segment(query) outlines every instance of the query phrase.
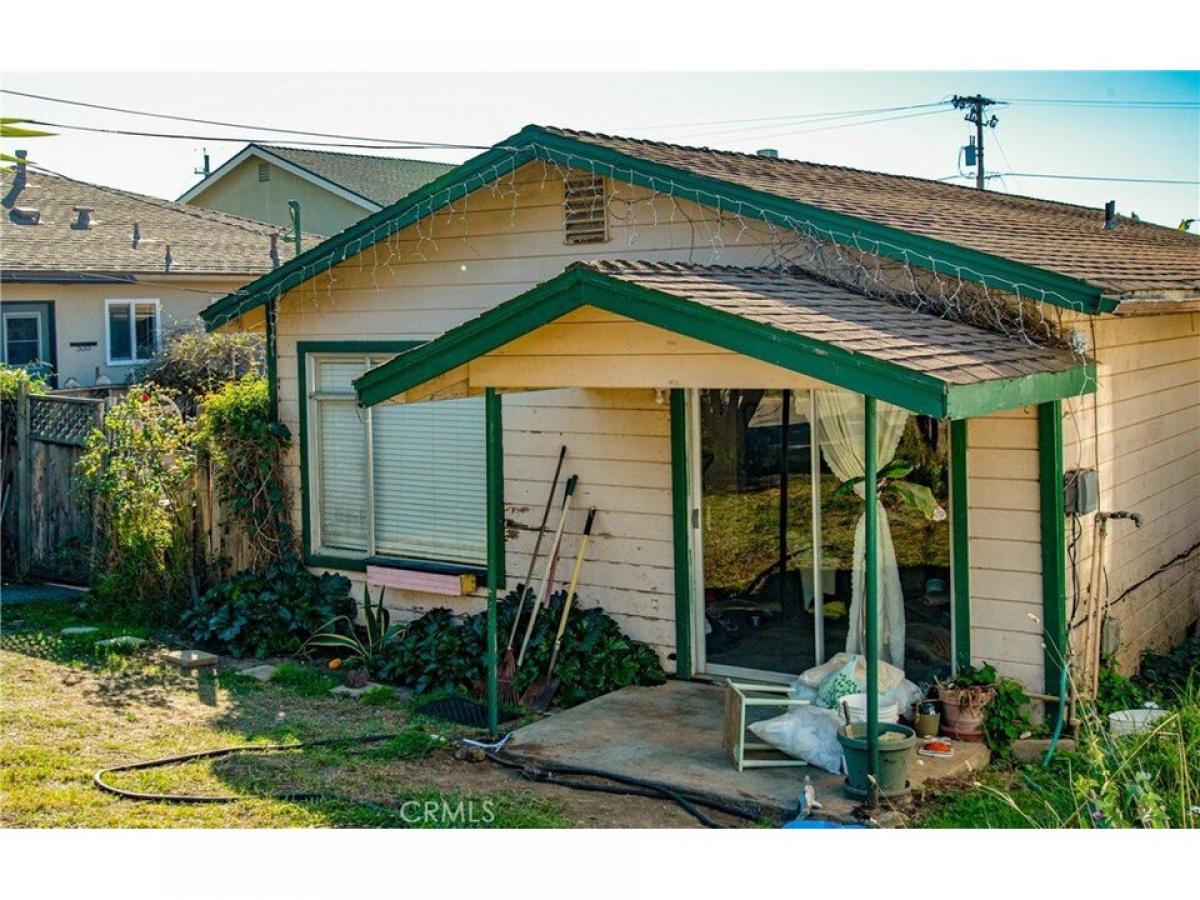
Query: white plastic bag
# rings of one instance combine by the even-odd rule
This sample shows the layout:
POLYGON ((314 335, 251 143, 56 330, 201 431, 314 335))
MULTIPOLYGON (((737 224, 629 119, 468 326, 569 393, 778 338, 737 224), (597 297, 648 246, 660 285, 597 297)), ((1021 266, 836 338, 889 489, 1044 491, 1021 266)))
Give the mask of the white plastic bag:
POLYGON ((835 774, 841 772, 842 752, 837 736, 839 721, 837 711, 811 706, 799 706, 779 716, 749 724, 748 729, 759 739, 788 755, 835 774))

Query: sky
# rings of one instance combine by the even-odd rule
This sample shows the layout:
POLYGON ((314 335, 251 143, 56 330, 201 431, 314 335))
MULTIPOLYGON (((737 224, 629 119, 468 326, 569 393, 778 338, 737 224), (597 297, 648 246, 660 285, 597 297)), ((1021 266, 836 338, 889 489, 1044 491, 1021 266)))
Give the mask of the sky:
MULTIPOLYGON (((56 137, 3 143, 6 152, 23 145, 39 165, 84 180, 173 199, 195 183, 205 147, 215 167, 238 151, 246 138, 286 143, 263 126, 451 143, 491 145, 533 122, 747 152, 770 146, 785 157, 930 178, 948 178, 960 172, 959 150, 973 130, 960 111, 934 106, 852 118, 818 119, 818 114, 934 103, 956 94, 982 94, 1011 103, 991 108, 999 123, 985 135, 988 171, 1185 180, 1200 180, 1200 73, 1196 72, 876 72, 379 74, 375 73, 3 73, 3 88, 93 103, 255 125, 247 130, 129 116, 0 94, 1 114, 71 125, 196 135, 197 139, 175 140, 99 134, 55 128, 56 137), (1189 108, 1123 107, 1120 102, 1188 102, 1189 108), (1104 101, 1087 105, 1062 105, 1063 100, 1104 101), (213 137, 239 137, 239 142, 217 142, 213 137)), ((1047 179, 1007 175, 989 180, 989 189, 1070 202, 1098 208, 1115 199, 1118 211, 1175 228, 1182 218, 1200 218, 1200 186, 1047 179)), ((472 150, 383 151, 379 154, 458 162, 477 153, 472 150)), ((973 179, 953 178, 951 183, 973 185, 973 179)))

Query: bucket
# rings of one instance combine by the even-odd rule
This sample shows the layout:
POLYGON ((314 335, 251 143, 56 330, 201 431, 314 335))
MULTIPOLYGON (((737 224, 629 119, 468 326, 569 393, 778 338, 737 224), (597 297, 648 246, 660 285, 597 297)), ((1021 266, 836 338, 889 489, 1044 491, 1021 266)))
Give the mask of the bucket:
MULTIPOLYGON (((897 724, 879 723, 879 770, 877 778, 880 798, 898 798, 908 793, 907 768, 912 749, 916 742, 915 732, 906 726, 897 724), (899 739, 890 740, 884 739, 884 734, 900 734, 899 739)), ((868 759, 865 722, 842 726, 838 731, 838 741, 842 747, 847 771, 846 793, 859 799, 868 796, 870 784, 868 780, 868 759)))
MULTIPOLYGON (((849 707, 850 721, 857 723, 867 721, 867 695, 862 693, 844 695, 839 702, 839 711, 841 703, 845 703, 849 707)), ((896 723, 899 718, 899 708, 896 702, 880 703, 877 721, 884 723, 896 723)))
POLYGON ((1166 710, 1155 708, 1138 708, 1124 710, 1112 713, 1108 716, 1110 734, 1115 737, 1129 735, 1150 730, 1154 722, 1167 714, 1166 710))

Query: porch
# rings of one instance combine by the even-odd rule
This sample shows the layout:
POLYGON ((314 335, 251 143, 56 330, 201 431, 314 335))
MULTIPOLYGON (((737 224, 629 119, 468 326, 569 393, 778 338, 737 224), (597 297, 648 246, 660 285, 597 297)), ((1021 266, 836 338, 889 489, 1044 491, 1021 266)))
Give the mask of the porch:
MULTIPOLYGON (((972 662, 966 434, 967 418, 1025 406, 1038 407, 1041 510, 1042 577, 1047 694, 1060 693, 1064 636, 1061 398, 1092 389, 1093 368, 1066 351, 1021 343, 978 327, 922 314, 788 271, 653 263, 576 263, 561 275, 367 374, 355 382, 361 404, 410 403, 483 395, 487 411, 489 648, 491 710, 497 711, 494 673, 499 650, 494 617, 496 596, 506 582, 503 393, 558 388, 656 390, 670 411, 671 514, 674 530, 675 667, 678 679, 691 678, 703 662, 705 621, 696 614, 706 601, 697 597, 700 505, 694 459, 696 418, 688 402, 700 391, 748 389, 781 392, 783 410, 795 395, 832 397, 841 434, 837 441, 846 459, 834 469, 834 478, 863 497, 879 497, 880 469, 889 461, 881 428, 881 407, 946 423, 950 439, 948 592, 954 612, 947 667, 972 662)), ((879 603, 894 575, 895 560, 881 565, 883 503, 861 503, 859 533, 845 572, 855 581, 848 611, 857 651, 866 658, 868 721, 879 707, 879 663, 904 657, 886 630, 889 609, 879 603)), ((819 548, 811 549, 810 581, 822 584, 824 560, 819 548)), ((780 569, 786 572, 789 554, 780 529, 780 569)), ((815 630, 821 630, 821 590, 814 605, 815 630)), ((814 652, 824 658, 840 648, 818 644, 814 652)), ((622 738, 637 746, 636 728, 622 738)), ((608 701, 621 710, 623 698, 608 701)))
MULTIPOLYGON (((848 822, 858 802, 847 798, 842 789, 844 777, 811 766, 735 769, 722 752, 723 686, 709 682, 672 680, 659 687, 627 687, 517 729, 504 748, 509 756, 538 765, 580 766, 658 782, 665 786, 782 818, 794 818, 806 775, 810 778, 822 807, 815 816, 848 822)), ((950 759, 913 756, 909 768, 913 788, 941 779, 966 776, 987 766, 991 755, 984 744, 953 742, 956 754, 950 759)))

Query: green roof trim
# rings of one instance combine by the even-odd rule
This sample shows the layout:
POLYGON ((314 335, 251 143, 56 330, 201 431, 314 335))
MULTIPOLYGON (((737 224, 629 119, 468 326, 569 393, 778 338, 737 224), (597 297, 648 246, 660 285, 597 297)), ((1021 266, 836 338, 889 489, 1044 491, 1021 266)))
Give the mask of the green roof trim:
POLYGON ((702 341, 936 418, 962 418, 1078 394, 1095 386, 1094 370, 1089 364, 1054 374, 1042 373, 969 385, 950 385, 940 379, 801 335, 621 280, 576 264, 551 280, 497 306, 420 347, 401 354, 354 380, 360 404, 371 407, 459 367, 580 307, 591 306, 702 341))
POLYGON ((537 158, 568 167, 573 166, 709 206, 715 205, 789 229, 811 228, 817 237, 1008 292, 1018 287, 1048 294, 1046 302, 1080 312, 1095 313, 1113 311, 1116 301, 1085 281, 852 216, 654 162, 530 125, 515 135, 420 188, 394 204, 366 218, 236 292, 213 303, 200 314, 210 331, 408 226, 537 158))

